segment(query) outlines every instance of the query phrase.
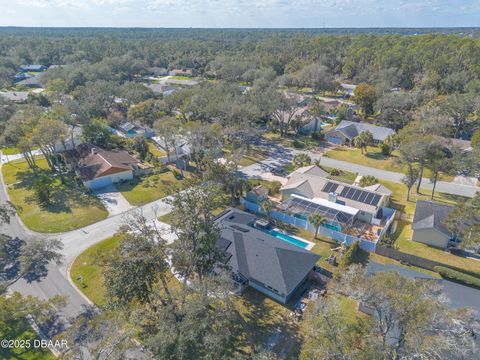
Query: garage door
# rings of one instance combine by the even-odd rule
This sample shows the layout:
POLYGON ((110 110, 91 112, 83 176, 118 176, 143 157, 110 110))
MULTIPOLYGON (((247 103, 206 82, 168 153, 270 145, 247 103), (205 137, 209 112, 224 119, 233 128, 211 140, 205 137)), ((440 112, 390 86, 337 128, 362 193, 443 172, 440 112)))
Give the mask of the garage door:
POLYGON ((91 189, 98 189, 112 185, 112 181, 111 177, 107 176, 107 177, 98 178, 98 179, 91 181, 90 186, 91 189))

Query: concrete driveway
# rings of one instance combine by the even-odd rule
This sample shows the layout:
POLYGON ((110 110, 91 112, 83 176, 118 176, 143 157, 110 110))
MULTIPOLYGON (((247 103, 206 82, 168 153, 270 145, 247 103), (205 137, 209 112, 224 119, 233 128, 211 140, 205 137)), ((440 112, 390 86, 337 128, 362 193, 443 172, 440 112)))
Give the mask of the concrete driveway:
POLYGON ((102 202, 108 211, 110 216, 117 215, 125 212, 129 210, 134 208, 123 196, 114 185, 110 185, 110 186, 100 189, 94 191, 94 193, 102 202))

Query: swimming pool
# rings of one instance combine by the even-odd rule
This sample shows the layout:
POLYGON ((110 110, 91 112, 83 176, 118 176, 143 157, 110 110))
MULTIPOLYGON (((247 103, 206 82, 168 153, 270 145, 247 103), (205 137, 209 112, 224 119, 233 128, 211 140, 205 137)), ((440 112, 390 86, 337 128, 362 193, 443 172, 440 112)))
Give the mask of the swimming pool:
POLYGON ((275 230, 268 230, 267 232, 271 235, 289 243, 295 245, 304 249, 306 249, 310 244, 293 237, 286 234, 284 234, 275 230))

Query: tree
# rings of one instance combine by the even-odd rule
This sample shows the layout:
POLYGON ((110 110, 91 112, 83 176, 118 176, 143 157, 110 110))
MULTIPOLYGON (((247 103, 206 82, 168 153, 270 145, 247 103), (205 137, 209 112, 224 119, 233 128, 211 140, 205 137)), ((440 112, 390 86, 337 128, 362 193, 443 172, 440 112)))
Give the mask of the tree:
POLYGON ((266 213, 268 221, 271 222, 271 216, 272 212, 276 209, 276 205, 271 201, 268 198, 261 203, 261 207, 264 212, 266 213))
POLYGON ((364 154, 373 141, 373 136, 371 132, 369 131, 362 131, 360 134, 353 139, 354 146, 361 149, 362 154, 364 154))
POLYGON ((430 170, 430 180, 433 184, 431 199, 433 200, 437 183, 440 178, 442 174, 452 174, 457 169, 459 162, 460 153, 459 149, 451 148, 451 150, 446 149, 442 142, 435 142, 431 143, 426 152, 426 162, 425 166, 430 170))
POLYGON ((173 302, 169 283, 171 276, 169 269, 167 243, 163 231, 147 220, 139 210, 125 216, 124 225, 121 230, 122 239, 119 246, 106 261, 104 275, 106 291, 110 302, 124 305, 136 300, 142 303, 152 301, 151 297, 155 283, 160 283, 164 296, 159 300, 164 306, 173 302))
POLYGON ((187 180, 187 190, 176 194, 167 202, 173 207, 172 214, 171 231, 176 235, 177 239, 172 246, 172 261, 175 269, 186 281, 195 276, 201 279, 210 274, 214 267, 220 260, 220 254, 216 246, 217 240, 220 235, 220 230, 214 221, 215 218, 214 211, 220 207, 222 203, 221 190, 220 186, 214 183, 201 185, 187 180))
POLYGON ((33 187, 36 197, 37 201, 41 206, 46 207, 52 205, 54 194, 54 189, 55 179, 48 175, 44 173, 39 173, 34 179, 33 187))
POLYGON ((375 90, 373 86, 363 83, 358 85, 355 89, 355 94, 353 99, 357 105, 361 107, 366 117, 367 116, 372 115, 374 111, 373 105, 374 105, 376 98, 375 90))
POLYGON ((365 187, 377 184, 379 182, 377 178, 371 175, 363 175, 361 179, 359 184, 361 187, 365 187))
POLYGON ((461 240, 460 245, 463 248, 479 250, 480 246, 480 225, 478 221, 480 218, 480 193, 477 193, 474 197, 457 205, 448 215, 444 222, 446 226, 454 235, 454 237, 461 240))
POLYGON ((305 153, 301 153, 294 155, 292 162, 295 168, 298 168, 311 165, 312 160, 311 159, 309 155, 305 153))
POLYGON ((411 189, 417 181, 419 176, 419 173, 417 169, 412 166, 407 166, 407 171, 405 175, 402 179, 402 183, 406 185, 407 189, 407 202, 410 201, 410 195, 411 189))
POLYGON ((142 136, 137 136, 132 139, 130 146, 132 150, 136 152, 137 152, 141 161, 144 161, 147 156, 149 152, 149 145, 146 139, 142 136))
POLYGON ((477 100, 473 94, 463 94, 455 93, 455 94, 448 96, 445 102, 441 106, 442 110, 451 120, 451 125, 454 130, 454 138, 458 138, 465 129, 466 131, 470 121, 469 116, 476 111, 478 111, 480 104, 477 96, 477 100))
POLYGON ((164 114, 161 108, 159 101, 153 99, 149 99, 131 106, 128 110, 128 120, 131 122, 138 122, 149 127, 153 127, 156 120, 160 118, 164 114))
POLYGON ((476 147, 480 148, 480 129, 476 129, 473 134, 471 139, 471 143, 472 147, 476 147))
POLYGON ((180 125, 178 120, 174 117, 170 116, 159 119, 155 122, 154 127, 158 135, 162 140, 165 146, 165 150, 167 154, 167 160, 169 163, 172 150, 175 154, 175 160, 178 160, 177 148, 178 136, 180 132, 180 125))
POLYGON ((320 227, 326 224, 327 222, 326 218, 324 218, 321 214, 317 213, 311 213, 308 218, 308 222, 314 226, 315 230, 315 238, 317 239, 318 237, 318 233, 320 229, 320 227))
POLYGON ((441 288, 438 283, 420 279, 411 279, 404 277, 393 271, 379 272, 374 275, 365 275, 364 269, 358 265, 351 265, 329 287, 331 295, 325 298, 320 297, 308 307, 306 315, 307 337, 302 349, 302 358, 339 359, 402 359, 407 357, 440 359, 445 358, 469 358, 476 351, 475 342, 475 333, 479 330, 480 323, 471 310, 449 308, 441 295, 441 288), (346 317, 345 312, 338 307, 338 296, 347 296, 359 303, 372 315, 367 318, 360 316, 346 317))
MULTIPOLYGON (((381 125, 392 128, 397 131, 405 126, 409 122, 412 120, 415 109, 422 100, 422 94, 417 92, 389 92, 376 101, 374 109, 380 114, 375 118, 381 125)), ((355 92, 357 95, 357 88, 355 92)))
POLYGON ((83 127, 82 135, 84 139, 87 143, 90 143, 104 148, 108 148, 112 146, 114 141, 112 137, 113 135, 107 124, 105 120, 97 118, 93 119, 83 127))
POLYGON ((0 225, 5 224, 9 224, 10 222, 11 217, 15 215, 15 209, 12 203, 8 201, 7 202, 1 205, 0 206, 0 225))
POLYGON ((275 89, 269 91, 270 97, 270 104, 272 111, 271 116, 274 122, 280 130, 281 136, 285 135, 291 126, 291 122, 295 119, 295 116, 300 107, 298 103, 298 99, 296 97, 288 96, 282 93, 275 89))
POLYGON ((330 90, 334 90, 334 79, 331 71, 326 66, 316 63, 312 63, 303 67, 297 76, 297 80, 300 85, 310 87, 314 92, 330 90))

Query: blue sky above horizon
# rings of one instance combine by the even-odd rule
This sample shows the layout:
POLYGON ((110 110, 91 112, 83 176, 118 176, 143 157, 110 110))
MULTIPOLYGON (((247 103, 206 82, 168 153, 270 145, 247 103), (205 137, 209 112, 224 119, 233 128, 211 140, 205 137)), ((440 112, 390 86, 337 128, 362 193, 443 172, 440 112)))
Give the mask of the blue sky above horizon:
POLYGON ((443 27, 480 26, 480 0, 286 0, 12 0, 0 0, 0 26, 38 26, 87 27, 91 26, 124 27, 200 27, 283 28, 359 27, 443 27))

